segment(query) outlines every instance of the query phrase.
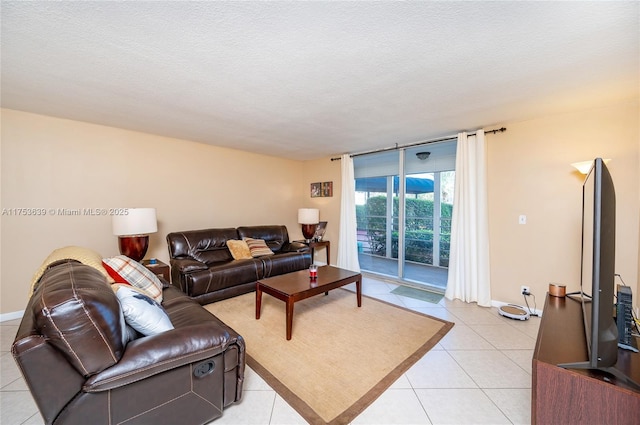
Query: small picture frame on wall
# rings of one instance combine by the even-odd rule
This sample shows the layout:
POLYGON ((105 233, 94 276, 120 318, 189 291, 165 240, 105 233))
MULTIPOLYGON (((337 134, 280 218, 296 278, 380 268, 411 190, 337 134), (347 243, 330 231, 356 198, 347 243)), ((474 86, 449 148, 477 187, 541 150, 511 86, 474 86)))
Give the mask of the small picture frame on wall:
POLYGON ((333 195, 333 183, 331 182, 323 182, 322 187, 323 198, 324 197, 332 197, 333 195))
POLYGON ((312 199, 314 197, 322 197, 322 183, 311 183, 311 191, 310 191, 312 199))
POLYGON ((311 197, 333 197, 333 182, 318 182, 316 183, 311 183, 310 192, 311 197))

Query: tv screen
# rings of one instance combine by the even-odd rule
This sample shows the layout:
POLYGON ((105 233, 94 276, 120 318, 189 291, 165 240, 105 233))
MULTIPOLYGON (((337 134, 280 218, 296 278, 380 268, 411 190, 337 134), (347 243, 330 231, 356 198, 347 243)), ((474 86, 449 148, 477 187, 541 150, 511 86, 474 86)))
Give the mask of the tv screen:
POLYGON ((558 364, 565 368, 598 370, 614 376, 619 382, 623 382, 636 390, 640 390, 640 385, 629 376, 627 372, 616 368, 618 356, 618 332, 614 316, 615 267, 616 211, 616 201, 614 185, 609 171, 601 158, 596 158, 590 171, 587 175, 583 184, 582 249, 581 290, 579 294, 582 307, 588 353, 588 361, 558 364))
POLYGON ((585 180, 583 187, 583 233, 581 286, 585 329, 589 353, 589 363, 592 368, 610 367, 616 364, 618 349, 617 345, 618 339, 617 328, 614 317, 615 269, 616 203, 614 183, 608 170, 601 158, 596 158, 592 167, 585 180), (587 306, 588 298, 584 295, 591 295, 591 305, 587 306))

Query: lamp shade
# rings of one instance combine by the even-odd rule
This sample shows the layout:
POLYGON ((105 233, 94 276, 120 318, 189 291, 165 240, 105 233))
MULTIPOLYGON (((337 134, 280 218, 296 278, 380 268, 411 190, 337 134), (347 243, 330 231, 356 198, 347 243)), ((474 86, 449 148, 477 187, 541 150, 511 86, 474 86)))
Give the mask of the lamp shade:
MULTIPOLYGON (((594 163, 594 159, 589 161, 585 161, 573 163, 571 165, 578 170, 581 174, 585 175, 588 174, 592 167, 594 163)), ((608 163, 611 159, 603 159, 604 163, 608 163)))
POLYGON ((126 215, 114 215, 112 218, 112 226, 113 234, 118 236, 137 235, 145 235, 157 232, 157 227, 156 208, 129 208, 126 215))
POLYGON ((320 210, 316 209, 303 208, 298 210, 298 223, 303 224, 319 224, 319 211, 320 210))

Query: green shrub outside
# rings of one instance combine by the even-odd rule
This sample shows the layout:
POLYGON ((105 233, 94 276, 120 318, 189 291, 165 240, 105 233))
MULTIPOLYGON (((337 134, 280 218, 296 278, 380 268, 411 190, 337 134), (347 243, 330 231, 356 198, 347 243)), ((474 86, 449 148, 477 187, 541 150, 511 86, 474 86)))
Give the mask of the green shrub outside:
MULTIPOLYGON (((405 260, 429 264, 433 264, 433 201, 411 198, 407 198, 406 203, 405 219, 406 223, 405 238, 405 260)), ((386 220, 387 200, 386 196, 377 196, 369 198, 366 204, 356 206, 356 214, 358 230, 366 230, 372 254, 386 256, 386 220)), ((448 267, 449 260, 451 217, 453 206, 444 202, 441 206, 440 259, 440 266, 448 267)), ((391 254, 393 258, 398 258, 398 228, 397 217, 399 200, 394 196, 392 206, 395 219, 391 241, 391 254)))

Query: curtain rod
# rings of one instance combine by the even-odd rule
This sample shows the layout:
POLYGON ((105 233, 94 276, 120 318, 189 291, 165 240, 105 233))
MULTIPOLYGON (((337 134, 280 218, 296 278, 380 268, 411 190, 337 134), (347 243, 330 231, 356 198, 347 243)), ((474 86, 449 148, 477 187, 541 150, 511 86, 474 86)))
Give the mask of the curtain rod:
MULTIPOLYGON (((396 146, 392 147, 379 149, 375 150, 362 152, 358 153, 350 154, 350 157, 354 157, 388 151, 397 150, 403 148, 407 148, 417 146, 424 145, 455 139, 457 138, 457 134, 452 136, 444 137, 436 139, 425 141, 417 142, 409 144, 401 145, 396 144, 396 146)), ((491 130, 485 131, 485 134, 491 133, 494 134, 498 132, 502 132, 506 131, 506 127, 500 127, 502 128, 491 130)), ((335 157, 330 159, 332 161, 341 160, 341 157, 335 157)), ((472 136, 476 134, 476 132, 467 134, 472 136)))

